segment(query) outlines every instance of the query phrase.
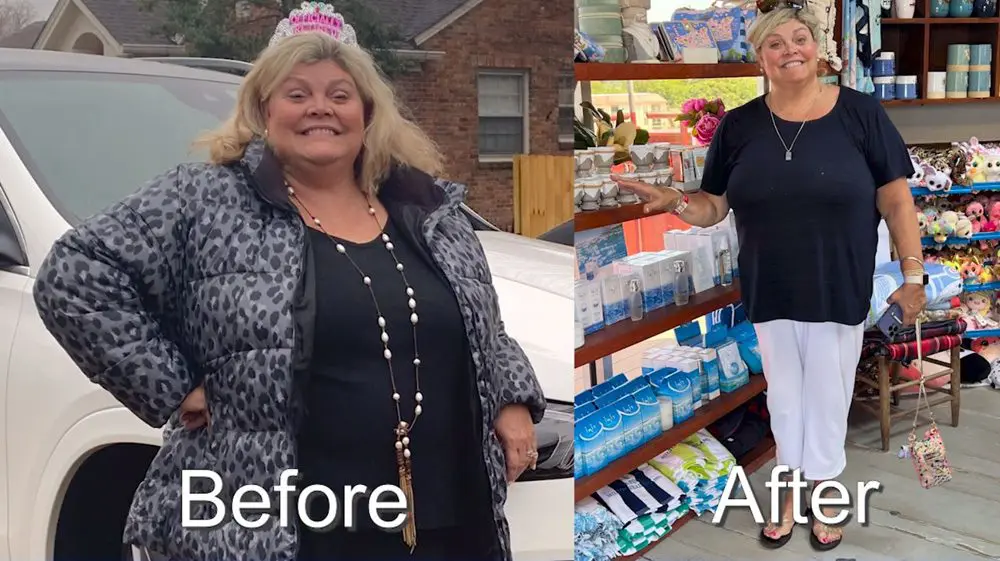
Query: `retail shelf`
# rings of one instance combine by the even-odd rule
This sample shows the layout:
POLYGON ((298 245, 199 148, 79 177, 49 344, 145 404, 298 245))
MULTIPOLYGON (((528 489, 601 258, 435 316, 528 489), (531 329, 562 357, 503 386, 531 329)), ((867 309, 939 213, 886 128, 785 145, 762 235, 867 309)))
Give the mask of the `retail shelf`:
MULTIPOLYGON (((769 436, 763 440, 760 444, 738 460, 747 475, 751 474, 775 457, 776 449, 773 437, 769 436)), ((669 532, 662 538, 651 543, 642 549, 631 555, 617 557, 614 561, 636 561, 642 559, 645 554, 676 533, 678 529, 688 522, 695 518, 695 514, 690 511, 675 522, 669 532)))
POLYGON ((589 496, 601 488, 622 477, 670 448, 692 434, 710 425, 760 393, 767 387, 764 375, 752 375, 748 383, 734 392, 722 394, 719 398, 710 401, 695 411, 694 416, 688 420, 675 426, 594 474, 575 480, 575 496, 577 501, 589 496))
POLYGON ((967 330, 963 335, 964 338, 972 339, 985 338, 989 337, 990 338, 1000 337, 1000 329, 983 329, 979 330, 967 330))
POLYGON ((600 81, 698 79, 752 77, 761 77, 760 67, 755 64, 742 63, 691 64, 677 63, 612 63, 591 62, 587 63, 575 63, 575 77, 577 81, 600 81))
POLYGON ((967 245, 971 243, 982 241, 993 241, 1000 240, 1000 232, 987 232, 974 234, 969 238, 964 238, 951 236, 942 244, 935 242, 933 237, 927 236, 921 238, 922 245, 926 246, 947 245, 967 245))
POLYGON ((643 203, 618 206, 620 207, 594 211, 582 211, 574 214, 574 226, 575 232, 579 232, 626 222, 660 214, 664 211, 655 211, 648 213, 643 212, 643 203))
POLYGON ((963 186, 953 187, 949 190, 945 191, 931 191, 924 187, 911 188, 911 192, 913 196, 937 196, 960 195, 964 195, 981 192, 1000 191, 1000 182, 986 182, 982 183, 976 183, 971 186, 963 186))
POLYGON ((963 287, 963 292, 970 292, 993 291, 1000 291, 1000 281, 992 281, 994 282, 982 283, 966 283, 963 287))
POLYGON ((689 303, 683 306, 671 305, 648 313, 642 320, 635 322, 627 319, 606 327, 586 337, 584 345, 575 351, 575 367, 580 367, 669 330, 694 320, 716 310, 737 302, 740 298, 740 284, 738 279, 729 287, 717 286, 711 289, 691 295, 689 303))
POLYGON ((952 17, 936 18, 914 17, 916 18, 884 18, 880 21, 882 25, 913 25, 934 24, 952 25, 961 24, 969 24, 973 25, 980 24, 995 24, 1000 23, 1000 17, 985 17, 981 18, 977 17, 959 18, 952 17))
POLYGON ((909 100, 897 99, 882 101, 883 106, 894 107, 921 106, 938 105, 972 104, 981 103, 995 103, 1000 102, 1000 97, 986 97, 984 98, 941 98, 937 99, 929 98, 920 98, 909 100))

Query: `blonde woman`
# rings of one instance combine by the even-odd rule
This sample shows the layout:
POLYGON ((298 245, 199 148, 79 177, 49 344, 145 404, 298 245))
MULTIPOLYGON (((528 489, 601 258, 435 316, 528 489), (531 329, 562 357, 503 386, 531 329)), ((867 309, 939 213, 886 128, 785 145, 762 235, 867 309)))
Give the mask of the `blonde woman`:
MULTIPOLYGON (((460 208, 464 187, 434 178, 442 164, 433 142, 400 114, 392 91, 342 18, 326 5, 305 4, 284 21, 241 86, 236 111, 221 129, 200 140, 212 155, 209 163, 180 165, 60 238, 39 273, 34 295, 45 325, 85 373, 153 427, 166 426, 164 444, 135 496, 125 531, 125 541, 155 556, 191 561, 205 559, 303 560, 342 559, 510 559, 509 538, 503 511, 507 486, 536 460, 534 429, 546 405, 523 349, 505 333, 482 247, 460 208), (271 523, 252 529, 227 516, 210 530, 182 527, 181 470, 214 469, 225 485, 219 497, 229 506, 237 489, 250 484, 273 490, 286 470, 298 469, 297 490, 316 483, 331 488, 339 501, 332 531, 311 530, 297 517, 295 497, 280 505, 277 490, 270 499, 271 523), (392 500, 394 495, 356 496, 345 505, 344 486, 399 486, 412 510, 400 531, 386 533, 369 518, 368 499, 392 500), (293 515, 291 524, 278 525, 279 507, 293 515), (354 532, 344 530, 346 509, 353 513, 354 532)), ((215 514, 211 503, 194 503, 190 517, 207 521, 215 514)), ((326 518, 331 506, 318 499, 306 512, 314 522, 326 518)), ((194 492, 211 492, 210 481, 195 481, 194 492)))
MULTIPOLYGON (((768 387, 767 403, 777 448, 777 462, 801 473, 815 484, 838 478, 846 467, 845 441, 856 370, 861 350, 864 320, 870 307, 879 220, 885 218, 898 252, 905 283, 889 299, 902 305, 905 323, 912 324, 925 302, 923 261, 916 212, 906 179, 914 172, 905 143, 876 98, 854 90, 821 83, 817 77, 819 21, 801 5, 770 1, 747 34, 769 86, 769 93, 729 112, 723 119, 709 147, 700 191, 689 195, 628 181, 621 184, 648 196, 647 210, 671 210, 689 224, 706 227, 722 221, 733 208, 739 236, 742 298, 759 340, 768 387)), ((787 544, 795 524, 791 493, 786 493, 782 509, 761 532, 761 543, 772 548, 787 544)), ((844 529, 813 516, 811 542, 814 548, 825 551, 838 546, 844 529)), ((840 512, 838 507, 823 507, 822 514, 832 516, 840 512)))

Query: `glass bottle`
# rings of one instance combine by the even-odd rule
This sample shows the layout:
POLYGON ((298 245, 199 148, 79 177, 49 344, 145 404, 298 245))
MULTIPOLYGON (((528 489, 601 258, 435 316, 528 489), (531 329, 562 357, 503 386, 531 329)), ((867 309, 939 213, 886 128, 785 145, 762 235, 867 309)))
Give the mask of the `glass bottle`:
POLYGON ((687 270, 685 260, 678 260, 674 262, 675 277, 674 282, 674 304, 680 306, 686 305, 689 301, 690 296, 691 280, 690 274, 687 270))
POLYGON ((722 247, 719 252, 718 259, 718 267, 720 275, 720 284, 725 287, 731 286, 733 282, 733 265, 729 241, 727 236, 722 242, 722 247))
POLYGON ((643 313, 644 313, 642 296, 638 279, 629 279, 628 286, 629 291, 628 300, 630 315, 632 321, 639 321, 643 319, 643 313))

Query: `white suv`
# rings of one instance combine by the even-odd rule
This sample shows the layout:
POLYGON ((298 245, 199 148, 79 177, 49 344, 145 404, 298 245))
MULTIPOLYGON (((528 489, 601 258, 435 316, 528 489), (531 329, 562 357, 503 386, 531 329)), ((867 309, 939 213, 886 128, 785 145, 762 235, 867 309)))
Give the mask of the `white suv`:
MULTIPOLYGON (((226 117, 233 107, 239 76, 154 62, 41 51, 0 49, 0 394, 4 414, 0 416, 0 498, 0 557, 0 561, 22 560, 106 561, 122 556, 121 533, 132 495, 161 441, 161 431, 148 427, 78 370, 41 324, 32 299, 33 274, 54 241, 71 226, 128 194, 165 169, 198 156, 189 152, 190 140, 226 117)), ((569 247, 499 232, 469 210, 468 214, 479 231, 493 272, 506 326, 528 353, 550 404, 546 420, 539 427, 540 467, 511 486, 507 507, 516 561, 571 560, 573 551, 572 380, 573 253, 569 247)))

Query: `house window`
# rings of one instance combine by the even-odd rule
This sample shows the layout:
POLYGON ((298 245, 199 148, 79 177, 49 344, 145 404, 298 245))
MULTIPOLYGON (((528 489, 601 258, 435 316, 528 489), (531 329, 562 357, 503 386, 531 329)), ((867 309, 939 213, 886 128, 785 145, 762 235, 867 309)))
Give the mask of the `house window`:
POLYGON ((559 107, 558 111, 559 119, 559 146, 560 150, 572 150, 574 146, 574 138, 575 98, 576 82, 574 74, 574 69, 571 65, 567 70, 561 73, 559 85, 559 107))
POLYGON ((512 159, 514 155, 528 152, 527 132, 528 128, 527 94, 528 78, 527 72, 482 70, 478 76, 479 133, 478 137, 479 155, 481 160, 499 159, 504 160, 512 159))

